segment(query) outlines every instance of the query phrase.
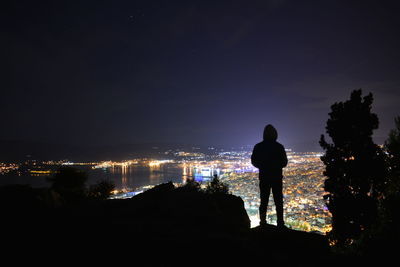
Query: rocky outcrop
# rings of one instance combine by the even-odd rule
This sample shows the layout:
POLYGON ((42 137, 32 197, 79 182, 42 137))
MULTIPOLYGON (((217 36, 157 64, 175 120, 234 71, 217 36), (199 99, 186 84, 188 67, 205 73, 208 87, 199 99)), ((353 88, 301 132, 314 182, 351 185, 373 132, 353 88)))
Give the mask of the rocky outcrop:
POLYGON ((32 227, 27 228, 25 232, 13 229, 19 240, 23 240, 24 248, 44 250, 48 254, 64 258, 66 254, 74 258, 109 261, 116 258, 126 264, 139 261, 148 266, 229 266, 247 266, 253 264, 269 265, 273 264, 298 266, 303 265, 319 265, 331 256, 325 237, 320 235, 291 230, 280 230, 273 226, 250 228, 250 223, 241 198, 233 195, 223 194, 207 194, 203 192, 180 187, 176 189, 172 183, 166 183, 155 187, 130 199, 120 200, 95 201, 79 206, 51 211, 32 227))

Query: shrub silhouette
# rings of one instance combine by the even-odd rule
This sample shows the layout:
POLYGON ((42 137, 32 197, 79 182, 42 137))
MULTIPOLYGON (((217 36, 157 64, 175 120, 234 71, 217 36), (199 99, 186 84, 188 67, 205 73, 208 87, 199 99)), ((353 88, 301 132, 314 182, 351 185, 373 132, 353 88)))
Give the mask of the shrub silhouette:
POLYGON ((229 192, 229 187, 224 183, 220 181, 217 175, 214 175, 214 177, 211 182, 208 183, 205 189, 205 193, 212 194, 228 194, 229 192))
POLYGON ((329 193, 325 196, 329 210, 332 214, 332 231, 329 236, 339 245, 348 245, 360 236, 361 232, 371 227, 377 217, 377 202, 382 196, 386 176, 385 155, 381 148, 374 143, 372 139, 373 130, 377 129, 379 123, 377 115, 371 112, 373 97, 371 93, 363 97, 361 89, 351 92, 350 100, 333 104, 326 126, 326 130, 333 143, 328 143, 323 134, 320 140, 321 147, 325 150, 325 154, 321 158, 326 167, 324 174, 327 178, 324 185, 324 190, 329 193))
POLYGON ((201 190, 200 182, 199 184, 198 182, 194 180, 196 179, 188 178, 185 183, 181 186, 179 188, 180 191, 195 192, 200 192, 201 190))
POLYGON ((99 200, 104 200, 108 198, 111 194, 111 193, 115 188, 115 183, 109 180, 102 180, 97 183, 93 185, 89 186, 88 195, 89 198, 99 200))

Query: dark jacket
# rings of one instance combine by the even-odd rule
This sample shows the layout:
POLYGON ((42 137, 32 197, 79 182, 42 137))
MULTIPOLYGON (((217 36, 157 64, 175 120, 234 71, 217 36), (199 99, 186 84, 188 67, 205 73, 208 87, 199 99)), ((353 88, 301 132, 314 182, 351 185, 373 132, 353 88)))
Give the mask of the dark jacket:
POLYGON ((254 146, 253 152, 251 157, 251 161, 253 165, 260 170, 260 179, 264 178, 282 178, 282 168, 286 166, 288 162, 286 153, 283 145, 275 141, 269 140, 264 140, 254 146))

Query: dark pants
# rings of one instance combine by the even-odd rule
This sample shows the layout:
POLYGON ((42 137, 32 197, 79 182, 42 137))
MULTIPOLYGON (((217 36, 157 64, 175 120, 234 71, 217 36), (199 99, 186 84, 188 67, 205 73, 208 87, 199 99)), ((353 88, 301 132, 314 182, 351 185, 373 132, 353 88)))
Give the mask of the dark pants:
POLYGON ((276 208, 277 220, 278 225, 284 225, 283 212, 283 203, 282 182, 282 178, 270 178, 262 177, 259 182, 260 192, 261 204, 260 202, 259 213, 261 222, 266 222, 266 217, 268 205, 269 198, 271 189, 272 189, 273 197, 276 208))

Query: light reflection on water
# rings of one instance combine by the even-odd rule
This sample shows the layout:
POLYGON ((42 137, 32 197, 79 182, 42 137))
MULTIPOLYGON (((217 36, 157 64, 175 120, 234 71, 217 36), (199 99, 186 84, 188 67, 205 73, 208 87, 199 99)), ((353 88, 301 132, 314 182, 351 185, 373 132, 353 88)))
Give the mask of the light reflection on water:
MULTIPOLYGON (((210 172, 208 175, 204 168, 200 167, 196 168, 188 164, 170 163, 165 163, 157 165, 139 164, 125 164, 113 165, 108 167, 92 169, 92 166, 84 165, 73 165, 72 167, 85 171, 88 175, 88 186, 102 180, 109 180, 115 183, 117 190, 133 190, 148 185, 156 185, 161 183, 165 183, 170 181, 174 183, 185 183, 188 178, 193 178, 199 182, 209 180, 213 174, 220 174, 220 169, 207 168, 210 172)), ((0 175, 0 185, 11 184, 28 184, 34 187, 48 187, 52 185, 48 182, 49 175, 30 175, 28 172, 21 175, 14 174, 0 175)), ((58 169, 54 166, 53 172, 58 169)))
POLYGON ((174 183, 184 183, 189 178, 193 178, 200 182, 208 179, 214 174, 220 175, 220 169, 210 169, 210 173, 208 176, 204 170, 205 169, 194 168, 183 164, 169 163, 151 166, 138 164, 116 165, 106 168, 94 169, 88 171, 89 177, 89 183, 94 183, 100 180, 106 179, 114 182, 117 190, 133 190, 139 187, 150 185, 156 185, 161 183, 165 183, 170 181, 174 183))

